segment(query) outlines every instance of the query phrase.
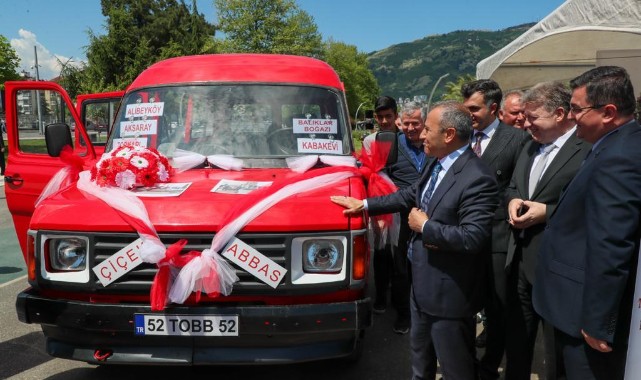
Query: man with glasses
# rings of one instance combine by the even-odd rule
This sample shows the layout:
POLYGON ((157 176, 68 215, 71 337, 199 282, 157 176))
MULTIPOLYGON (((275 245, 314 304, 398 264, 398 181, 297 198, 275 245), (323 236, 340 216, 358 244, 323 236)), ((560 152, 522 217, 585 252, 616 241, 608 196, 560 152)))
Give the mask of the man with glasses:
POLYGON ((602 66, 590 70, 571 81, 572 95, 570 105, 570 116, 577 123, 577 136, 594 146, 573 179, 562 194, 556 207, 548 217, 548 223, 543 236, 533 292, 533 302, 536 312, 555 328, 555 336, 562 350, 568 380, 603 379, 612 380, 623 379, 624 374, 636 270, 638 259, 641 219, 641 126, 634 120, 635 102, 634 91, 628 74, 622 67, 602 66))
MULTIPOLYGON (((511 181, 507 191, 509 222, 512 228, 508 246, 506 267, 508 271, 506 359, 505 380, 529 380, 538 326, 541 319, 532 307, 532 289, 539 248, 548 217, 556 208, 562 189, 572 180, 592 145, 577 138, 574 120, 569 117, 571 92, 560 82, 544 82, 536 85, 526 92, 523 97, 525 115, 524 126, 533 138, 526 144, 517 161, 511 181)), ((547 324, 544 329, 545 363, 545 380, 557 379, 556 360, 553 329, 547 324)))

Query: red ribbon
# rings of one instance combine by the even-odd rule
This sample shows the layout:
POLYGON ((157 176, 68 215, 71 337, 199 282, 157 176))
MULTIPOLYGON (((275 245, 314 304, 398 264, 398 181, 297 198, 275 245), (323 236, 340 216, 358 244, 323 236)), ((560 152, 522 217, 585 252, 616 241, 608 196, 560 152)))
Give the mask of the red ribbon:
POLYGON ((69 166, 71 175, 70 174, 70 178, 73 178, 77 180, 79 172, 83 170, 84 166, 84 159, 81 157, 73 154, 73 150, 71 146, 65 145, 62 149, 59 156, 62 162, 69 166))
MULTIPOLYGON (((362 164, 360 171, 368 183, 367 188, 367 193, 368 197, 375 197, 387 195, 396 192, 398 188, 392 183, 379 174, 385 168, 391 147, 391 142, 387 141, 374 141, 371 145, 369 154, 365 149, 361 149, 360 153, 357 157, 362 164)), ((374 217, 375 220, 381 220, 387 226, 391 226, 393 218, 391 214, 385 214, 374 217)))
POLYGON ((180 254, 181 251, 187 243, 187 239, 182 239, 168 247, 165 253, 165 257, 157 263, 158 269, 152 284, 150 294, 150 299, 151 309, 155 311, 164 310, 167 300, 168 289, 171 287, 171 266, 178 266, 182 258, 180 254))

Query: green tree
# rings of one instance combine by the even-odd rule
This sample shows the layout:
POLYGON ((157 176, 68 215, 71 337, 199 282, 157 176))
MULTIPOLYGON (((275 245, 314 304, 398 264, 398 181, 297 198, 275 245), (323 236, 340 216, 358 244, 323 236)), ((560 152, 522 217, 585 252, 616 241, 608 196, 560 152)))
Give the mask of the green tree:
POLYGON ((446 89, 444 94, 442 95, 441 100, 454 100, 462 102, 463 100, 461 93, 461 88, 464 83, 472 81, 476 79, 474 75, 470 74, 465 74, 457 77, 454 82, 451 81, 446 83, 445 86, 446 89))
POLYGON ((368 65, 366 53, 358 53, 356 46, 334 41, 330 39, 324 45, 324 55, 326 62, 332 66, 338 73, 345 86, 346 96, 349 109, 355 111, 360 104, 365 102, 364 107, 373 108, 373 103, 376 97, 381 93, 377 81, 368 65))
POLYGON ((20 59, 15 51, 11 46, 6 36, 0 35, 0 90, 4 88, 4 82, 7 81, 20 79, 20 76, 17 70, 18 70, 20 59))
POLYGON ((73 99, 79 94, 87 92, 85 85, 86 80, 85 79, 84 66, 77 67, 72 64, 71 58, 64 62, 56 57, 61 69, 59 76, 59 84, 64 87, 68 94, 73 99))
POLYGON ((218 30, 224 34, 224 39, 217 39, 221 51, 233 53, 264 53, 289 54, 316 57, 322 57, 322 39, 314 22, 313 17, 298 7, 293 0, 214 0, 218 16, 218 30))
POLYGON ((102 12, 106 19, 107 35, 97 35, 89 29, 90 44, 87 48, 86 89, 90 92, 124 89, 139 73, 150 65, 162 59, 178 56, 210 53, 214 52, 213 37, 216 29, 204 19, 203 15, 199 13, 194 0, 189 8, 183 0, 101 0, 102 12))

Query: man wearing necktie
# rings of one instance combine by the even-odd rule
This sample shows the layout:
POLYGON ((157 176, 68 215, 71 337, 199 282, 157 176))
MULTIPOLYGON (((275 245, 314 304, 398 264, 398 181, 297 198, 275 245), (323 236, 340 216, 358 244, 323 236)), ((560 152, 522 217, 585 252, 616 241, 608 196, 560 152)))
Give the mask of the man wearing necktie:
POLYGON ((499 377, 498 369, 503 357, 505 347, 507 276, 505 269, 509 231, 507 220, 507 205, 505 201, 505 191, 510 182, 517 159, 524 145, 531 138, 527 132, 502 123, 498 118, 498 112, 502 97, 502 90, 494 80, 485 79, 465 83, 460 91, 464 99, 464 104, 472 115, 474 134, 470 141, 475 152, 492 170, 497 181, 499 194, 499 203, 495 211, 493 220, 491 244, 487 246, 488 253, 487 258, 488 281, 486 285, 488 294, 485 310, 486 319, 484 332, 477 341, 477 346, 485 345, 485 352, 479 363, 481 380, 493 380, 499 377))
POLYGON ((472 130, 470 114, 464 106, 456 102, 437 103, 428 114, 422 134, 426 154, 434 157, 425 173, 418 182, 391 195, 363 200, 348 197, 334 196, 332 201, 346 208, 343 212, 348 215, 362 213, 366 208, 371 215, 410 210, 408 221, 410 228, 417 234, 411 243, 411 260, 412 288, 410 301, 411 313, 410 345, 413 379, 433 379, 435 364, 432 350, 436 351, 444 379, 476 379, 474 340, 475 332, 474 315, 482 308, 485 286, 484 257, 491 233, 492 218, 498 202, 496 178, 486 165, 474 154, 469 145, 472 130))
MULTIPOLYGON (((629 333, 638 332, 639 322, 635 320, 630 330, 632 306, 638 307, 638 300, 633 300, 641 231, 641 128, 634 118, 636 102, 631 80, 625 69, 614 66, 601 66, 588 71, 569 82, 571 87, 570 118, 577 123, 577 136, 593 145, 590 153, 562 194, 556 207, 550 215, 542 239, 532 296, 534 308, 543 319, 555 327, 555 336, 561 347, 568 380, 589 379, 619 380, 624 378, 629 333)), ((641 376, 637 373, 625 373, 627 379, 637 379, 641 376)), ((628 361, 638 362, 638 356, 628 361)))
MULTIPOLYGON (((562 190, 575 175, 591 146, 576 136, 575 122, 569 118, 570 91, 560 82, 546 82, 535 85, 524 94, 525 112, 525 129, 532 134, 532 141, 526 143, 516 164, 510 184, 506 192, 509 220, 512 227, 507 253, 506 268, 508 272, 506 360, 505 380, 529 380, 538 325, 542 320, 532 307, 532 289, 539 248, 548 217, 555 209, 562 190)), ((558 368, 563 363, 557 359, 552 328, 547 325, 543 328, 545 352, 545 380, 554 380, 558 378, 558 368)))

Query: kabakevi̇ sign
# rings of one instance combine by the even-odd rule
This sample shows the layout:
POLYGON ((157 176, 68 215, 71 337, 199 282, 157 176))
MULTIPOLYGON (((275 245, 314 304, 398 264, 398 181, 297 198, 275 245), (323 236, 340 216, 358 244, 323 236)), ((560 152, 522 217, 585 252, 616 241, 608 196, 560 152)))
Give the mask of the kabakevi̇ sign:
POLYGON ((297 138, 297 149, 299 153, 314 153, 318 154, 325 153, 331 153, 338 154, 342 153, 342 141, 338 140, 328 139, 319 139, 301 138, 297 138))

